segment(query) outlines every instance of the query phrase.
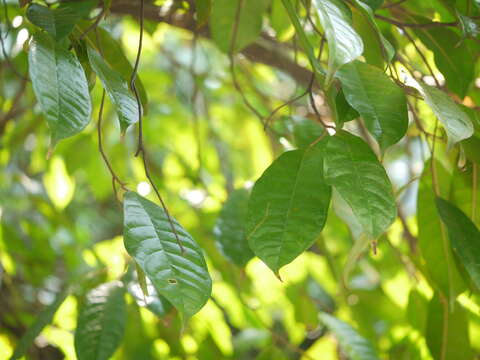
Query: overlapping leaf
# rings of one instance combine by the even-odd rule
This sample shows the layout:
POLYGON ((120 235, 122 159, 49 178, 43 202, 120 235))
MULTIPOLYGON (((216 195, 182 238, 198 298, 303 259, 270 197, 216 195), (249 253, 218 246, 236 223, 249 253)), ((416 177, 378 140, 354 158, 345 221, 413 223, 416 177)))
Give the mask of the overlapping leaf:
POLYGON ((245 266, 254 255, 249 247, 244 228, 245 226, 248 208, 249 191, 245 189, 237 189, 230 194, 223 207, 215 226, 214 232, 216 236, 217 244, 224 255, 238 266, 245 266))
POLYGON ((325 180, 337 190, 340 195, 350 206, 357 219, 364 229, 365 233, 373 239, 378 238, 390 225, 396 217, 396 207, 391 184, 385 171, 368 145, 362 139, 341 130, 334 136, 329 139, 325 153, 325 180))
POLYGON ((376 67, 359 61, 355 61, 343 66, 337 73, 338 78, 340 79, 345 96, 348 102, 363 118, 367 127, 370 132, 378 142, 382 150, 396 143, 405 135, 408 125, 408 118, 406 97, 403 91, 382 71, 376 67))
POLYGON ((75 135, 86 127, 90 121, 91 105, 87 80, 82 66, 74 55, 45 34, 39 33, 34 36, 29 52, 29 72, 35 94, 49 125, 53 144, 62 139, 75 135))
POLYGON ((335 71, 344 64, 352 61, 358 57, 363 53, 363 43, 360 37, 355 31, 351 25, 351 14, 346 4, 338 0, 315 0, 311 3, 316 9, 328 43, 329 50, 328 69, 326 80, 328 84, 335 71))
POLYGON ((319 316, 321 321, 323 322, 336 337, 342 349, 347 355, 347 356, 353 360, 378 360, 379 358, 375 350, 369 342, 369 341, 364 338, 352 327, 348 324, 327 313, 321 313, 319 316))
POLYGON ((79 360, 109 360, 121 342, 124 332, 126 319, 125 290, 120 281, 111 281, 113 282, 103 284, 92 290, 87 295, 87 300, 78 316, 77 328, 75 332, 75 350, 79 360))
POLYGON ((331 195, 330 187, 323 180, 323 155, 325 142, 321 141, 314 146, 303 150, 297 150, 286 152, 276 159, 255 183, 250 200, 246 227, 249 244, 254 253, 272 269, 277 275, 280 268, 289 263, 313 244, 323 227, 326 219, 331 195))
POLYGON ((127 192, 124 198, 124 241, 127 251, 135 260, 149 278, 160 295, 165 296, 177 309, 187 319, 200 310, 210 297, 212 284, 202 251, 198 245, 186 231, 173 219, 176 235, 172 230, 169 220, 164 210, 154 203, 133 192, 127 192), (183 252, 177 240, 179 240, 184 250, 183 252))
POLYGON ((438 211, 443 222, 447 227, 451 245, 461 262, 464 266, 477 288, 480 289, 480 232, 473 222, 459 209, 454 205, 447 201, 441 198, 437 198, 436 203, 438 211))
POLYGON ((122 133, 124 133, 130 125, 138 121, 138 113, 139 109, 133 94, 129 89, 125 80, 104 61, 101 55, 97 51, 90 47, 88 47, 88 56, 92 67, 100 79, 111 100, 115 105, 119 119, 122 133))

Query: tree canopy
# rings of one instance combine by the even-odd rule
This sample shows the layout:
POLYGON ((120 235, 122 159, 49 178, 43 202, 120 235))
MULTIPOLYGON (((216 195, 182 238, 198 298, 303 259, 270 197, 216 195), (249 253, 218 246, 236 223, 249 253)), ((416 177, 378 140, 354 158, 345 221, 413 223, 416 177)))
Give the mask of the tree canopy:
POLYGON ((480 200, 478 196, 480 151, 480 0, 1 0, 0 45, 0 359, 77 359, 81 360, 166 359, 305 359, 399 359, 468 360, 480 357, 480 200))

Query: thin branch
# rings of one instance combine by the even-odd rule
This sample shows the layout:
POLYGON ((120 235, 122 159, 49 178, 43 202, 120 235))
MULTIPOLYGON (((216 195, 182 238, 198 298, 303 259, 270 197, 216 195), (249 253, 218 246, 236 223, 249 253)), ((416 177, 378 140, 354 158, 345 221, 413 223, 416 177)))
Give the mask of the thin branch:
POLYGON ((384 16, 376 14, 375 17, 376 18, 383 21, 394 25, 400 28, 406 28, 404 27, 415 28, 423 28, 444 27, 454 27, 458 26, 459 22, 434 22, 418 24, 419 23, 403 23, 390 18, 388 18, 384 16))

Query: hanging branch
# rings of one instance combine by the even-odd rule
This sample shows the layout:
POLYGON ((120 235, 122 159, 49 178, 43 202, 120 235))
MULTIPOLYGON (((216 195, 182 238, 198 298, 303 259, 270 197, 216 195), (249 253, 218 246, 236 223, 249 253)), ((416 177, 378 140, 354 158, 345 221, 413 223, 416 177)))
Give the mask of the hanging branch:
POLYGON ((138 110, 138 121, 139 125, 138 138, 138 147, 134 157, 141 155, 145 174, 163 208, 172 231, 183 255, 185 253, 185 249, 182 244, 179 237, 172 218, 166 205, 161 195, 150 174, 147 159, 147 152, 144 145, 143 138, 142 106, 139 92, 136 86, 136 81, 141 55, 143 44, 144 18, 144 0, 140 0, 140 17, 139 15, 140 27, 138 48, 134 66, 132 72, 130 82, 131 89, 133 90, 136 99, 138 110))

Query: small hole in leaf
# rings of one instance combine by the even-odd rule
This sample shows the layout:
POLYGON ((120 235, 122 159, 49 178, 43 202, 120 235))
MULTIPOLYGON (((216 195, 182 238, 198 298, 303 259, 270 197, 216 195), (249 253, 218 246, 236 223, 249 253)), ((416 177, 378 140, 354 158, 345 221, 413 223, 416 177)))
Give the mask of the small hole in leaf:
POLYGON ((168 282, 171 284, 175 284, 178 282, 174 279, 168 279, 168 282))

